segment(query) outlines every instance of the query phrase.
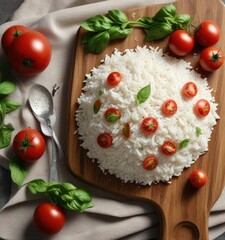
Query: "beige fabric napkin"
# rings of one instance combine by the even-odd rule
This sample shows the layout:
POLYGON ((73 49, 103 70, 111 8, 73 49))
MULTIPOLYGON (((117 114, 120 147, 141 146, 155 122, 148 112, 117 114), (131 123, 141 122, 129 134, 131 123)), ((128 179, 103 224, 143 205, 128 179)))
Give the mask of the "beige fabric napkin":
MULTIPOLYGON (((12 16, 11 21, 0 26, 0 37, 9 26, 16 24, 21 24, 40 31, 46 35, 50 41, 53 49, 52 59, 48 68, 42 73, 36 76, 28 78, 22 77, 14 73, 14 77, 17 82, 17 90, 11 97, 22 103, 21 109, 12 113, 7 117, 7 121, 12 122, 15 128, 14 135, 21 129, 25 127, 32 127, 40 130, 39 125, 33 116, 27 102, 28 93, 31 86, 36 83, 42 84, 51 91, 55 84, 60 87, 57 93, 54 97, 54 103, 57 119, 55 130, 58 137, 64 149, 65 149, 66 118, 67 110, 65 103, 68 95, 71 65, 74 55, 76 33, 79 27, 80 22, 91 16, 101 13, 105 13, 110 9, 117 8, 122 9, 158 3, 166 3, 170 0, 110 0, 106 1, 86 0, 42 0, 38 1, 34 0, 25 0, 18 10, 12 16)), ((0 213, 0 237, 6 239, 12 240, 59 239, 67 240, 76 239, 83 240, 90 239, 94 240, 121 239, 139 240, 154 239, 158 239, 159 235, 159 220, 154 208, 150 203, 136 200, 132 200, 122 197, 113 195, 90 186, 78 180, 67 171, 66 167, 63 164, 60 168, 60 176, 62 181, 70 181, 79 187, 83 187, 91 192, 94 198, 93 200, 95 207, 86 211, 85 213, 67 213, 67 222, 63 230, 53 237, 47 238, 38 232, 32 224, 32 215, 35 208, 42 200, 30 194, 24 187, 19 190, 13 186, 13 194, 11 199, 0 213)), ((210 227, 210 239, 214 239, 225 231, 225 223, 224 218, 225 214, 224 193, 217 202, 212 210, 209 223, 210 227)), ((49 160, 51 157, 51 141, 47 138, 47 143, 48 147, 43 157, 36 163, 30 167, 26 182, 36 178, 42 178, 48 180, 49 176, 49 160)), ((12 154, 12 151, 4 149, 0 153, 9 159, 12 154)), ((7 167, 8 162, 0 163, 7 167)), ((0 56, 3 56, 2 51, 0 56)))

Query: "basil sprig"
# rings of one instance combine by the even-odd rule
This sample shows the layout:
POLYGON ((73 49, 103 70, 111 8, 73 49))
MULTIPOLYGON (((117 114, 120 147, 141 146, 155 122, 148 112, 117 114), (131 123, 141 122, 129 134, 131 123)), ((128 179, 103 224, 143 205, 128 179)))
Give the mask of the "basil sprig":
POLYGON ((6 147, 10 144, 11 140, 11 136, 14 129, 11 123, 6 124, 5 121, 6 115, 11 112, 19 108, 20 104, 12 100, 7 99, 8 95, 9 95, 15 91, 16 87, 15 83, 11 81, 6 80, 7 73, 6 72, 7 66, 4 65, 6 64, 0 64, 0 149, 6 147))
POLYGON ((27 183, 28 188, 33 194, 44 193, 49 201, 50 201, 57 205, 69 210, 77 211, 82 212, 88 208, 89 208, 93 207, 92 198, 92 196, 86 191, 82 189, 77 188, 77 187, 70 183, 65 182, 61 183, 57 182, 47 182, 42 179, 36 179, 27 183))
POLYGON ((89 18, 81 23, 81 26, 88 31, 82 39, 86 52, 96 53, 97 54, 103 51, 107 46, 110 41, 116 39, 121 39, 125 38, 132 33, 133 28, 136 27, 143 28, 146 35, 145 40, 148 41, 159 40, 166 37, 174 31, 178 29, 186 29, 190 24, 192 20, 190 16, 186 14, 176 15, 176 7, 172 4, 170 4, 164 7, 163 7, 152 17, 142 17, 134 21, 129 21, 127 15, 123 12, 121 10, 115 9, 108 11, 106 16, 101 15, 97 15, 93 17, 89 18))

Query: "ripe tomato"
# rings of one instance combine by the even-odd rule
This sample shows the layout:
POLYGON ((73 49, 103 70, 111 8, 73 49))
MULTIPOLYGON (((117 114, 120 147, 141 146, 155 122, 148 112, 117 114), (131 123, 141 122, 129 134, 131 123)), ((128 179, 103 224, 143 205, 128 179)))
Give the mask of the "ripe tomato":
POLYGON ((46 234, 54 234, 60 231, 63 227, 65 223, 66 219, 65 212, 58 206, 56 206, 47 202, 44 202, 37 206, 37 207, 34 212, 33 217, 33 221, 35 226, 42 232, 46 234))
POLYGON ((25 32, 29 31, 29 28, 26 27, 21 25, 14 25, 10 27, 3 33, 3 35, 1 41, 2 48, 5 54, 7 55, 8 49, 14 40, 15 39, 19 37, 19 36, 25 32))
POLYGON ((204 117, 208 115, 210 111, 210 104, 207 100, 203 99, 201 99, 197 101, 194 107, 194 110, 197 116, 200 117, 204 117))
POLYGON ((15 153, 18 157, 21 160, 28 163, 31 163, 39 159, 43 154, 46 146, 45 141, 43 137, 39 132, 34 129, 28 128, 26 128, 17 133, 13 140, 13 148, 15 153))
POLYGON ((106 110, 104 114, 104 117, 106 121, 110 122, 114 122, 118 120, 119 118, 120 120, 121 115, 120 111, 118 109, 112 108, 110 108, 106 110))
POLYGON ((167 156, 171 156, 175 154, 177 149, 177 146, 175 142, 167 140, 166 142, 165 140, 161 147, 161 150, 163 154, 167 156))
POLYGON ((112 72, 108 75, 107 79, 107 83, 111 86, 115 86, 119 84, 122 78, 121 74, 118 72, 112 72))
POLYGON ((112 146, 112 140, 113 140, 110 134, 108 133, 101 133, 97 138, 97 142, 100 147, 104 148, 108 148, 112 146))
POLYGON ((37 31, 31 31, 25 32, 12 42, 8 51, 8 59, 11 66, 14 70, 22 75, 34 75, 41 72, 45 70, 49 63, 51 58, 51 47, 49 42, 47 38, 41 33, 37 31))
POLYGON ((169 47, 172 52, 177 56, 184 56, 186 55, 192 51, 194 47, 194 37, 190 35, 187 31, 183 30, 175 30, 171 35, 169 39, 169 47))
POLYGON ((188 82, 183 86, 182 91, 183 96, 188 98, 192 98, 197 95, 198 90, 197 85, 193 82, 188 82))
POLYGON ((177 108, 177 103, 173 100, 171 99, 169 99, 165 101, 162 106, 162 110, 163 114, 167 116, 171 116, 175 114, 177 112, 178 106, 177 108))
POLYGON ((151 117, 147 117, 145 118, 144 118, 141 124, 141 129, 143 133, 148 134, 153 134, 158 128, 158 122, 155 118, 151 117))
POLYGON ((156 168, 158 164, 158 161, 156 157, 154 156, 150 156, 148 157, 143 161, 143 165, 144 169, 148 170, 152 170, 156 168))
POLYGON ((196 169, 198 170, 194 170, 190 175, 189 180, 191 184, 194 188, 199 188, 203 186, 207 181, 207 175, 205 171, 200 169, 196 169))
POLYGON ((224 55, 222 51, 219 48, 215 47, 208 47, 203 50, 200 55, 200 59, 199 61, 200 65, 205 71, 212 72, 218 69, 223 65, 224 59, 224 55))
POLYGON ((199 26, 196 32, 195 33, 195 38, 196 40, 201 46, 206 47, 212 46, 216 44, 219 40, 220 36, 220 29, 216 23, 212 21, 208 20, 207 20, 203 22, 199 25, 199 26))

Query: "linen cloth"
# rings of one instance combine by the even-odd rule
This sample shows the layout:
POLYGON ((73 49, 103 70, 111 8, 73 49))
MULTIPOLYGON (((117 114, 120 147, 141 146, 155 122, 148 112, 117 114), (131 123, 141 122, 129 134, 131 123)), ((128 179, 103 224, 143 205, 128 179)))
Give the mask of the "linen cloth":
MULTIPOLYGON (((66 104, 67 98, 70 91, 69 86, 71 66, 74 55, 76 34, 81 22, 89 17, 99 14, 104 13, 113 8, 124 9, 158 3, 168 3, 170 0, 85 0, 38 0, 25 0, 20 7, 12 16, 10 21, 0 26, 0 37, 9 26, 17 24, 21 24, 37 30, 46 35, 50 42, 53 50, 51 62, 47 69, 42 73, 33 77, 23 77, 13 72, 17 85, 17 90, 9 97, 21 103, 22 107, 18 110, 11 113, 7 118, 7 122, 12 122, 15 129, 13 136, 23 128, 30 127, 40 129, 39 124, 33 115, 27 102, 29 90, 32 85, 36 83, 42 84, 50 90, 51 92, 56 83, 59 89, 54 97, 54 105, 57 118, 55 130, 58 137, 65 150, 67 125, 66 120, 67 109, 66 104)), ((38 196, 30 194, 24 186, 18 190, 13 184, 12 188, 12 195, 10 200, 0 212, 0 238, 12 240, 31 240, 52 239, 69 240, 73 239, 84 240, 89 239, 96 240, 119 239, 142 240, 159 238, 159 219, 154 208, 150 203, 137 200, 132 200, 105 192, 84 183, 80 181, 70 174, 64 165, 60 165, 60 180, 70 182, 89 191, 93 196, 94 208, 88 210, 82 213, 67 212, 67 221, 64 228, 57 234, 51 237, 47 237, 36 230, 32 223, 32 217, 35 207, 44 199, 38 199, 38 196)), ((225 231, 225 191, 221 196, 212 209, 209 220, 209 233, 210 239, 214 239, 220 235, 225 231)), ((30 167, 25 182, 38 178, 49 179, 49 159, 51 159, 51 141, 47 137, 47 149, 43 157, 30 167)), ((11 148, 0 150, 0 153, 8 159, 13 155, 11 148)), ((8 164, 7 160, 0 162, 0 164, 7 168, 8 164)), ((0 58, 4 58, 3 54, 1 49, 0 58)))

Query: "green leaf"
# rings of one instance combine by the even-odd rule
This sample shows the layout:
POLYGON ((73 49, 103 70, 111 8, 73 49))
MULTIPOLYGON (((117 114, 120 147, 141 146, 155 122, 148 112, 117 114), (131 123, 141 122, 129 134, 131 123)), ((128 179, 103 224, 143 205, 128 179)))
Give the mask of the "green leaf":
POLYGON ((99 111, 101 106, 101 102, 99 99, 95 101, 93 106, 93 110, 96 115, 99 111))
POLYGON ((33 194, 42 193, 46 192, 48 184, 42 179, 36 179, 34 180, 33 180, 27 183, 28 188, 33 194))
POLYGON ((151 17, 142 17, 138 19, 137 22, 137 23, 141 24, 142 27, 146 28, 150 28, 151 27, 153 22, 153 18, 151 17))
POLYGON ((1 129, 0 130, 0 149, 6 147, 10 144, 12 136, 12 133, 14 129, 12 125, 10 124, 6 124, 8 125, 3 125, 1 129))
POLYGON ((162 21, 164 22, 168 20, 165 20, 169 18, 173 19, 175 17, 176 13, 176 7, 172 4, 170 4, 166 6, 161 8, 155 15, 153 18, 158 21, 162 21))
POLYGON ((11 81, 4 81, 0 83, 0 96, 7 95, 15 91, 16 87, 15 83, 14 83, 11 81))
POLYGON ((96 54, 100 53, 105 49, 108 44, 110 39, 110 35, 109 35, 108 31, 102 31, 104 32, 99 32, 95 34, 90 37, 89 38, 87 43, 85 47, 86 47, 86 51, 89 53, 96 53, 96 54))
POLYGON ((12 100, 5 99, 0 103, 4 103, 6 107, 6 114, 7 114, 17 109, 21 106, 20 104, 12 100))
POLYGON ((200 127, 196 127, 196 136, 199 137, 202 133, 201 128, 200 127))
POLYGON ((145 29, 146 36, 145 37, 145 41, 150 41, 163 39, 164 38, 173 32, 173 30, 172 25, 167 23, 161 22, 154 22, 154 24, 152 24, 151 28, 147 29, 145 29))
POLYGON ((136 103, 139 104, 143 103, 149 98, 151 91, 151 86, 149 83, 148 85, 139 90, 139 91, 136 98, 136 103))
POLYGON ((108 12, 108 17, 114 22, 118 24, 120 24, 127 23, 128 21, 127 15, 123 12, 120 10, 114 9, 109 11, 108 12))
POLYGON ((68 192, 72 190, 76 190, 77 189, 73 184, 69 183, 64 182, 66 183, 61 183, 60 186, 60 190, 61 188, 62 192, 68 192))
POLYGON ((108 18, 102 15, 97 15, 93 17, 92 17, 81 23, 81 26, 85 29, 92 32, 97 32, 107 30, 111 28, 113 24, 113 22, 108 18))
POLYGON ((11 175, 11 178, 14 183, 20 187, 21 187, 24 180, 27 174, 27 171, 25 165, 21 164, 23 163, 21 162, 16 158, 13 158, 10 160, 9 167, 11 175))
POLYGON ((109 30, 110 40, 117 39, 125 38, 129 35, 131 34, 133 29, 131 28, 127 28, 123 29, 119 26, 114 26, 109 30))
POLYGON ((189 25, 192 20, 192 18, 187 14, 182 14, 177 16, 174 18, 175 24, 174 22, 174 27, 172 28, 177 29, 186 29, 188 25, 189 25))
POLYGON ((89 193, 82 189, 75 189, 77 190, 73 190, 68 193, 74 198, 72 199, 77 199, 81 202, 86 203, 91 201, 92 199, 91 195, 89 193))
POLYGON ((184 148, 187 147, 188 143, 189 143, 189 139, 185 139, 181 141, 179 145, 179 150, 184 148))
POLYGON ((65 194, 61 196, 61 199, 66 202, 69 202, 73 200, 73 197, 67 194, 65 194))
POLYGON ((0 130, 2 128, 4 124, 4 120, 6 115, 6 105, 2 102, 0 102, 0 130))

